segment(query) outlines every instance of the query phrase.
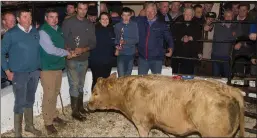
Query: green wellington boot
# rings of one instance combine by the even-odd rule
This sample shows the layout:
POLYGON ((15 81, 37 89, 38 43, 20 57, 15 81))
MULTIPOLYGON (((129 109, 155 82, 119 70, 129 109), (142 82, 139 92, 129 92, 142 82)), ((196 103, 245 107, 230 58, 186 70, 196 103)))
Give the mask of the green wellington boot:
POLYGON ((22 138, 22 126, 23 114, 14 114, 14 125, 15 137, 22 138))
POLYGON ((37 136, 41 136, 42 134, 42 132, 38 130, 34 127, 33 120, 33 108, 25 108, 24 111, 25 125, 26 123, 25 127, 25 131, 30 132, 33 134, 37 136))

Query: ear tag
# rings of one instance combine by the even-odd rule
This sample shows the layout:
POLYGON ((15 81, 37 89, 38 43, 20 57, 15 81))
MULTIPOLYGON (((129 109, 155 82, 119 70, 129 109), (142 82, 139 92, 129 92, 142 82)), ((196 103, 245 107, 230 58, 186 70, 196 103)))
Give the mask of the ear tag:
POLYGON ((109 83, 108 86, 109 89, 113 88, 109 83))

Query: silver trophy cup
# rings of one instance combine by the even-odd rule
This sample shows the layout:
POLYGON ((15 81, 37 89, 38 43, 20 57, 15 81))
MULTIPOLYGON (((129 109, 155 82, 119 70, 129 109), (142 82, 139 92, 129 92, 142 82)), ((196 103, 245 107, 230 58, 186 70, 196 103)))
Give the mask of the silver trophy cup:
MULTIPOLYGON (((123 37, 124 33, 124 28, 121 28, 121 32, 120 39, 121 40, 125 39, 123 38, 124 36, 123 37)), ((118 47, 118 49, 122 49, 123 47, 121 43, 120 43, 118 47)))
POLYGON ((78 49, 80 42, 80 37, 78 36, 77 35, 74 39, 75 44, 78 49))

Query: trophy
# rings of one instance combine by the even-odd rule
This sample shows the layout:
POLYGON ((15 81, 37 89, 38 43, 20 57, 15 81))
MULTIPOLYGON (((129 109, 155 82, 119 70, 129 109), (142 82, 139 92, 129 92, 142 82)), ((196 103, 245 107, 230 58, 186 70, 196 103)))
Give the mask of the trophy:
POLYGON ((77 49, 79 47, 80 39, 79 35, 78 37, 77 35, 74 39, 77 49))
MULTIPOLYGON (((121 30, 120 40, 123 40, 124 30, 123 26, 121 30)), ((122 44, 121 43, 117 46, 117 50, 118 48, 119 50, 123 48, 122 44)))

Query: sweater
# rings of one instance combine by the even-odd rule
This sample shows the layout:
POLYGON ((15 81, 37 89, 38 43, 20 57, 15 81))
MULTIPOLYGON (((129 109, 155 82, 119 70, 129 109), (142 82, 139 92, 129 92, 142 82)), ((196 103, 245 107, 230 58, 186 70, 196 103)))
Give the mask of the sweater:
POLYGON ((40 38, 39 33, 35 27, 32 27, 32 28, 28 34, 23 31, 16 25, 16 26, 6 32, 1 43, 2 44, 1 49, 1 59, 2 69, 5 71, 9 69, 13 72, 32 72, 40 68, 40 52, 39 54, 40 48, 39 40, 40 38), (7 52, 9 56, 7 61, 6 56, 7 52))
POLYGON ((89 59, 91 64, 107 64, 111 63, 114 59, 114 57, 115 47, 114 49, 115 43, 114 44, 115 38, 114 29, 112 26, 108 27, 104 27, 100 25, 98 26, 97 26, 95 31, 97 43, 96 44, 96 48, 91 51, 89 59))
MULTIPOLYGON (((65 66, 65 57, 62 57, 49 54, 41 47, 40 49, 41 65, 41 69, 44 70, 62 70, 65 66)), ((43 24, 40 30, 42 30, 46 32, 50 37, 55 47, 64 49, 64 38, 63 38, 61 29, 58 26, 57 31, 49 25, 46 23, 44 24, 43 24)))

